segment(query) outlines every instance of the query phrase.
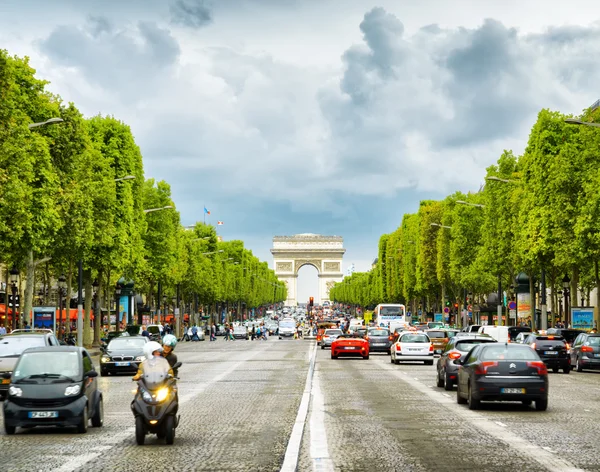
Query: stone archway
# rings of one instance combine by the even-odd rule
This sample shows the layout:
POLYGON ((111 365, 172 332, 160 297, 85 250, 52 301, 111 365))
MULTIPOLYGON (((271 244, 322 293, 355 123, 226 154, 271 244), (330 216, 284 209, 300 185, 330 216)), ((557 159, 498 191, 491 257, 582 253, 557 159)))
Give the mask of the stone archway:
POLYGON ((338 236, 326 236, 308 233, 291 236, 274 236, 272 252, 274 259, 274 270, 279 279, 287 285, 288 295, 286 302, 286 306, 296 306, 298 302, 304 303, 308 300, 297 300, 297 281, 299 269, 305 265, 311 265, 317 269, 319 280, 319 292, 316 301, 329 301, 329 291, 333 284, 343 279, 342 264, 343 256, 346 251, 343 247, 343 238, 338 236))

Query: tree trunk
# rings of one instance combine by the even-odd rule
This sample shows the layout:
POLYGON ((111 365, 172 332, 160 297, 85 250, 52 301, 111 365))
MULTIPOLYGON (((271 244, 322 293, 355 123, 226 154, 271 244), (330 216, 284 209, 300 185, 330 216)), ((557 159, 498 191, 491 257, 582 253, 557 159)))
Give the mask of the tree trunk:
POLYGON ((535 296, 533 276, 531 275, 530 274, 529 279, 530 298, 531 318, 531 324, 532 332, 536 332, 536 319, 535 300, 535 296))
POLYGON ((85 293, 84 308, 83 345, 87 347, 91 346, 93 340, 91 326, 91 313, 93 297, 93 293, 91 277, 91 272, 89 269, 84 272, 84 285, 85 293))
POLYGON ((98 276, 98 281, 100 285, 97 289, 97 293, 95 299, 94 313, 93 336, 93 346, 99 346, 100 342, 100 333, 102 322, 102 314, 101 310, 102 302, 102 289, 104 284, 102 277, 102 271, 99 271, 98 276))
POLYGON ((596 286, 596 296, 595 319, 595 323, 594 328, 600 326, 600 277, 598 260, 594 260, 594 270, 596 286))
POLYGON ((28 253, 26 267, 26 281, 24 306, 22 306, 21 315, 21 326, 28 323, 31 327, 31 316, 35 278, 35 267, 33 251, 31 249, 28 253))
POLYGON ((70 307, 72 292, 71 293, 72 287, 73 267, 74 263, 72 259, 71 261, 70 259, 68 268, 67 281, 66 297, 65 306, 66 308, 65 313, 66 333, 70 334, 71 332, 70 307))

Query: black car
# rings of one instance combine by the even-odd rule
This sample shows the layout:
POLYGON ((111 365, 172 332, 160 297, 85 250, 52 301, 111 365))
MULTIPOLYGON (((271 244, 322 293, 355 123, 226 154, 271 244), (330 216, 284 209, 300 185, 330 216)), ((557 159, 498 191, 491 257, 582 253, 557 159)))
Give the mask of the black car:
MULTIPOLYGON (((53 347, 31 348, 22 353, 12 375, 7 397, 3 405, 4 427, 7 434, 14 434, 17 427, 49 426, 76 427, 79 433, 86 433, 90 419, 95 428, 103 425, 103 407, 102 394, 97 387, 97 375, 90 356, 84 348, 71 346, 65 347, 53 347)), ((10 377, 5 373, 4 378, 10 377)))
POLYGON ((529 346, 536 351, 539 356, 550 369, 551 367, 555 374, 561 369, 567 374, 571 371, 571 362, 569 348, 566 341, 562 336, 548 335, 542 335, 530 334, 526 339, 523 344, 529 346))
POLYGON ((562 336, 568 344, 572 345, 579 334, 585 333, 585 331, 577 329, 563 328, 550 328, 545 332, 549 335, 562 336))
POLYGON ((512 342, 514 342, 519 334, 519 333, 523 332, 524 333, 531 333, 532 331, 533 330, 529 327, 519 326, 512 326, 508 327, 508 334, 511 341, 512 342))
POLYGON ((459 359, 453 361, 459 365, 457 388, 457 403, 462 404, 468 403, 469 408, 473 410, 479 408, 481 401, 520 401, 526 405, 530 405, 534 400, 537 411, 546 411, 548 404, 548 374, 547 367, 534 350, 527 346, 521 344, 501 343, 486 343, 477 345, 468 353, 463 361, 459 359))
POLYGON ((150 340, 145 336, 128 336, 113 338, 106 348, 102 348, 103 352, 100 359, 100 370, 101 376, 106 376, 110 373, 133 373, 137 372, 139 364, 145 359, 143 350, 145 345, 150 340))
POLYGON ((392 344, 392 337, 390 333, 389 329, 383 328, 370 328, 366 338, 369 343, 369 352, 385 352, 390 355, 390 351, 392 344))
POLYGON ((577 336, 570 351, 571 363, 578 372, 581 372, 585 369, 596 370, 600 369, 600 333, 582 333, 577 336))
POLYGON ((22 352, 28 348, 37 347, 58 347, 60 344, 52 330, 46 329, 34 330, 13 330, 12 333, 0 336, 0 377, 5 373, 9 374, 9 378, 2 378, 0 381, 0 399, 6 397, 10 382, 10 376, 22 352))
POLYGON ((496 343, 496 340, 486 335, 473 335, 467 336, 456 336, 450 339, 437 362, 437 387, 443 387, 447 391, 451 390, 457 382, 459 366, 453 362, 456 360, 463 360, 468 352, 476 345, 484 343, 496 343))

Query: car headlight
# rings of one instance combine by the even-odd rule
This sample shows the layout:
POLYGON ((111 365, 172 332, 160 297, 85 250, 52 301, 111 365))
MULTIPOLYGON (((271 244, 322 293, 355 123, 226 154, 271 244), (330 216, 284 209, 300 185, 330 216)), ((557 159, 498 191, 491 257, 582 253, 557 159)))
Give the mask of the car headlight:
POLYGON ((81 389, 79 385, 74 385, 66 388, 65 391, 64 395, 67 396, 78 395, 81 389))
POLYGON ((153 400, 153 399, 151 395, 148 391, 144 390, 142 390, 142 397, 144 401, 148 402, 152 402, 153 400))
POLYGON ((111 358, 107 356, 102 356, 101 359, 101 363, 105 363, 110 362, 111 358))
POLYGON ((18 397, 22 396, 22 389, 21 389, 17 387, 11 386, 8 391, 8 394, 12 396, 16 396, 18 397))
POLYGON ((155 400, 158 402, 160 402, 164 401, 167 397, 169 393, 169 389, 167 388, 161 388, 161 389, 157 391, 155 400))
POLYGON ((139 356, 135 358, 135 361, 138 362, 142 362, 146 359, 145 356, 141 355, 143 356, 139 356))

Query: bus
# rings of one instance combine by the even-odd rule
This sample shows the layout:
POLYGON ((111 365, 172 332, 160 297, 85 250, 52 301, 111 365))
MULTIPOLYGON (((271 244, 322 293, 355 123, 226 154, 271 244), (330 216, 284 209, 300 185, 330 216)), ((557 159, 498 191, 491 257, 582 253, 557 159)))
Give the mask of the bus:
POLYGON ((393 304, 378 304, 373 313, 373 319, 375 326, 382 327, 384 326, 388 328, 392 331, 398 327, 404 326, 409 324, 411 320, 406 319, 406 309, 404 305, 400 304, 393 304))

